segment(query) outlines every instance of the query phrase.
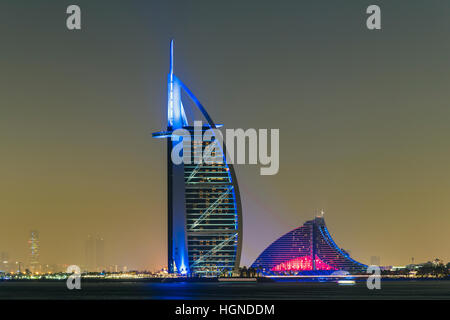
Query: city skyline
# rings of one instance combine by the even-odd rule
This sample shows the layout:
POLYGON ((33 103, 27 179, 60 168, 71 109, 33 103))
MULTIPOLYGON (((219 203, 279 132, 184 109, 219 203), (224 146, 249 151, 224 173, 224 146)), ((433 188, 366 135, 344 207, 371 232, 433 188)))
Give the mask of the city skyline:
POLYGON ((151 139, 151 132, 165 121, 167 57, 167 42, 174 37, 177 42, 177 73, 202 100, 212 117, 233 128, 280 128, 280 172, 274 176, 261 176, 254 166, 236 165, 242 197, 244 235, 241 264, 249 266, 270 243, 324 209, 328 227, 338 246, 349 250, 357 261, 369 264, 372 256, 379 257, 383 265, 401 265, 440 258, 449 262, 450 240, 448 231, 450 224, 448 126, 450 94, 445 86, 450 80, 448 3, 430 1, 426 6, 415 1, 384 4, 383 30, 372 34, 364 28, 365 2, 353 6, 330 2, 304 4, 292 1, 273 8, 268 1, 259 1, 257 6, 231 1, 226 8, 217 3, 198 3, 135 1, 131 4, 111 1, 108 12, 98 3, 80 1, 79 5, 87 12, 82 31, 71 33, 64 29, 64 6, 48 2, 37 4, 1 3, 0 10, 11 13, 3 19, 9 27, 0 31, 5 45, 0 84, 4 89, 0 122, 4 152, 1 191, 0 252, 7 252, 10 259, 28 260, 29 231, 40 230, 40 263, 84 263, 86 236, 101 234, 106 241, 105 254, 110 261, 136 269, 155 270, 167 264, 165 145, 151 139))
MULTIPOLYGON (((60 262, 39 261, 40 249, 39 230, 31 230, 29 233, 30 237, 27 242, 28 254, 27 258, 19 257, 12 255, 8 252, 0 250, 0 272, 26 272, 26 271, 42 273, 53 272, 64 272, 70 263, 58 261, 60 262), (33 236, 37 241, 38 258, 33 257, 33 253, 36 249, 36 245, 32 245, 33 236)), ((163 265, 152 268, 130 268, 126 265, 121 265, 110 261, 105 257, 104 240, 101 236, 97 236, 88 235, 84 245, 84 259, 77 262, 84 272, 100 272, 104 271, 111 272, 117 272, 130 270, 134 270, 156 272, 168 269, 168 265, 163 265)), ((439 260, 445 263, 440 257, 436 257, 421 261, 417 261, 415 257, 411 257, 409 261, 401 265, 407 265, 422 264, 428 262, 433 262, 439 260)), ((378 265, 382 267, 397 267, 394 265, 381 264, 381 256, 370 256, 370 261, 369 265, 378 265)), ((296 228, 279 238, 273 240, 276 242, 300 228, 296 228)), ((324 213, 322 209, 319 215, 316 215, 314 219, 323 219, 324 213)), ((341 248, 345 254, 351 257, 351 250, 345 250, 341 248)), ((262 256, 268 248, 265 248, 258 257, 262 256)), ((249 267, 255 265, 254 261, 249 267)), ((307 221, 306 224, 310 223, 312 221, 307 221)))

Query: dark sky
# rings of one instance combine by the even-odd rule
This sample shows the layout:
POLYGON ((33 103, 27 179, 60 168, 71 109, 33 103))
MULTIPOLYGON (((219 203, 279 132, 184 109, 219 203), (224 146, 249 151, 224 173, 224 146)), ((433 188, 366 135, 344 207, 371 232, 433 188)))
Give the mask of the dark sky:
POLYGON ((280 128, 280 172, 274 176, 260 176, 257 166, 237 166, 243 202, 244 238, 242 265, 249 265, 270 242, 313 217, 323 207, 328 227, 336 242, 362 262, 369 263, 371 255, 380 256, 383 265, 399 265, 436 258, 450 260, 450 127, 450 60, 450 1, 189 1, 7 1, 0 3, 0 111, 0 218, 0 251, 6 251, 15 259, 26 261, 28 232, 32 229, 40 230, 42 263, 84 264, 84 242, 89 234, 104 237, 108 263, 155 269, 166 264, 166 187, 165 142, 151 138, 151 133, 163 129, 166 123, 166 81, 169 39, 175 38, 175 72, 201 100, 215 121, 229 128, 280 128), (365 25, 366 9, 369 4, 379 4, 382 11, 382 31, 368 31, 365 25), (68 4, 79 4, 82 10, 82 31, 67 31, 65 22, 68 4))

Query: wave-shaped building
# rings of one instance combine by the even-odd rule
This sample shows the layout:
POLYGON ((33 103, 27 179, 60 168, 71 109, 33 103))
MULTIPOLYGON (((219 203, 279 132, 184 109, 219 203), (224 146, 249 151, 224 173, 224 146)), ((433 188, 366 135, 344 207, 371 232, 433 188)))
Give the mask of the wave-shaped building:
POLYGON ((242 244, 242 213, 239 189, 233 165, 226 162, 226 150, 221 150, 221 154, 215 154, 218 160, 206 163, 195 158, 210 148, 215 140, 214 136, 210 141, 198 140, 196 136, 210 129, 215 129, 217 126, 197 98, 179 78, 173 73, 173 41, 170 43, 170 69, 168 77, 168 122, 166 131, 154 133, 153 138, 167 138, 168 218, 168 268, 170 273, 187 274, 198 276, 216 276, 236 271, 239 267, 242 244), (200 153, 193 152, 189 155, 190 161, 177 164, 172 161, 171 155, 174 148, 183 149, 182 140, 172 139, 177 129, 184 129, 190 137, 191 145, 190 150, 182 150, 183 157, 193 149, 201 149, 200 153), (196 130, 195 126, 189 125, 181 98, 183 91, 200 111, 208 123, 196 130))
POLYGON ((306 222, 301 226, 287 233, 268 246, 255 261, 251 267, 258 269, 267 274, 274 273, 291 273, 333 270, 341 270, 355 273, 364 272, 368 266, 353 260, 346 251, 338 247, 332 238, 326 226, 323 216, 321 216, 306 222))

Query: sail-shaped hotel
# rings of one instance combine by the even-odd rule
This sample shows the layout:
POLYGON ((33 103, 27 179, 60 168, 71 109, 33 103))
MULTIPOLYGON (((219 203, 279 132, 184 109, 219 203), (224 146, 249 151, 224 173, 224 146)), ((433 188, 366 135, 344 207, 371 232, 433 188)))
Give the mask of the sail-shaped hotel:
POLYGON ((173 44, 173 39, 170 44, 170 65, 168 78, 167 131, 153 133, 154 138, 167 138, 168 227, 168 268, 170 273, 187 274, 197 276, 217 276, 231 273, 239 268, 242 245, 242 213, 239 189, 233 165, 226 163, 225 148, 219 156, 222 160, 207 164, 202 161, 195 161, 197 156, 194 152, 190 153, 191 163, 174 164, 171 157, 172 151, 182 140, 171 139, 176 129, 184 129, 191 134, 191 148, 201 148, 204 152, 215 140, 197 142, 194 135, 199 133, 194 128, 191 121, 199 119, 187 119, 181 97, 183 92, 189 97, 204 117, 207 124, 201 127, 200 134, 210 129, 216 129, 216 125, 198 99, 174 73, 173 44))

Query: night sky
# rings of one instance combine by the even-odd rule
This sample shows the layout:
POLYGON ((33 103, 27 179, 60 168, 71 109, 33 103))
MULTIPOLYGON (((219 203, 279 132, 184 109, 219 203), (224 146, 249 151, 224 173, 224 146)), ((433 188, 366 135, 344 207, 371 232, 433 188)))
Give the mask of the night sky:
POLYGON ((28 233, 35 228, 41 232, 41 263, 84 264, 84 244, 89 234, 104 237, 107 262, 137 268, 157 269, 167 264, 166 143, 151 138, 151 133, 165 129, 169 40, 175 38, 175 73, 199 98, 215 121, 229 128, 280 128, 280 172, 274 176, 259 176, 259 166, 236 165, 243 203, 244 241, 241 265, 250 265, 266 246, 283 234, 311 219, 323 207, 329 231, 338 245, 349 251, 355 259, 368 264, 371 256, 381 256, 381 265, 401 265, 439 258, 450 261, 450 59, 450 1, 190 1, 7 1, 0 3, 0 151, 0 251, 7 251, 12 259, 26 262, 28 233), (69 31, 66 27, 66 7, 71 4, 79 4, 82 11, 82 31, 69 31), (382 9, 382 31, 369 31, 366 27, 366 7, 377 3, 382 9))

